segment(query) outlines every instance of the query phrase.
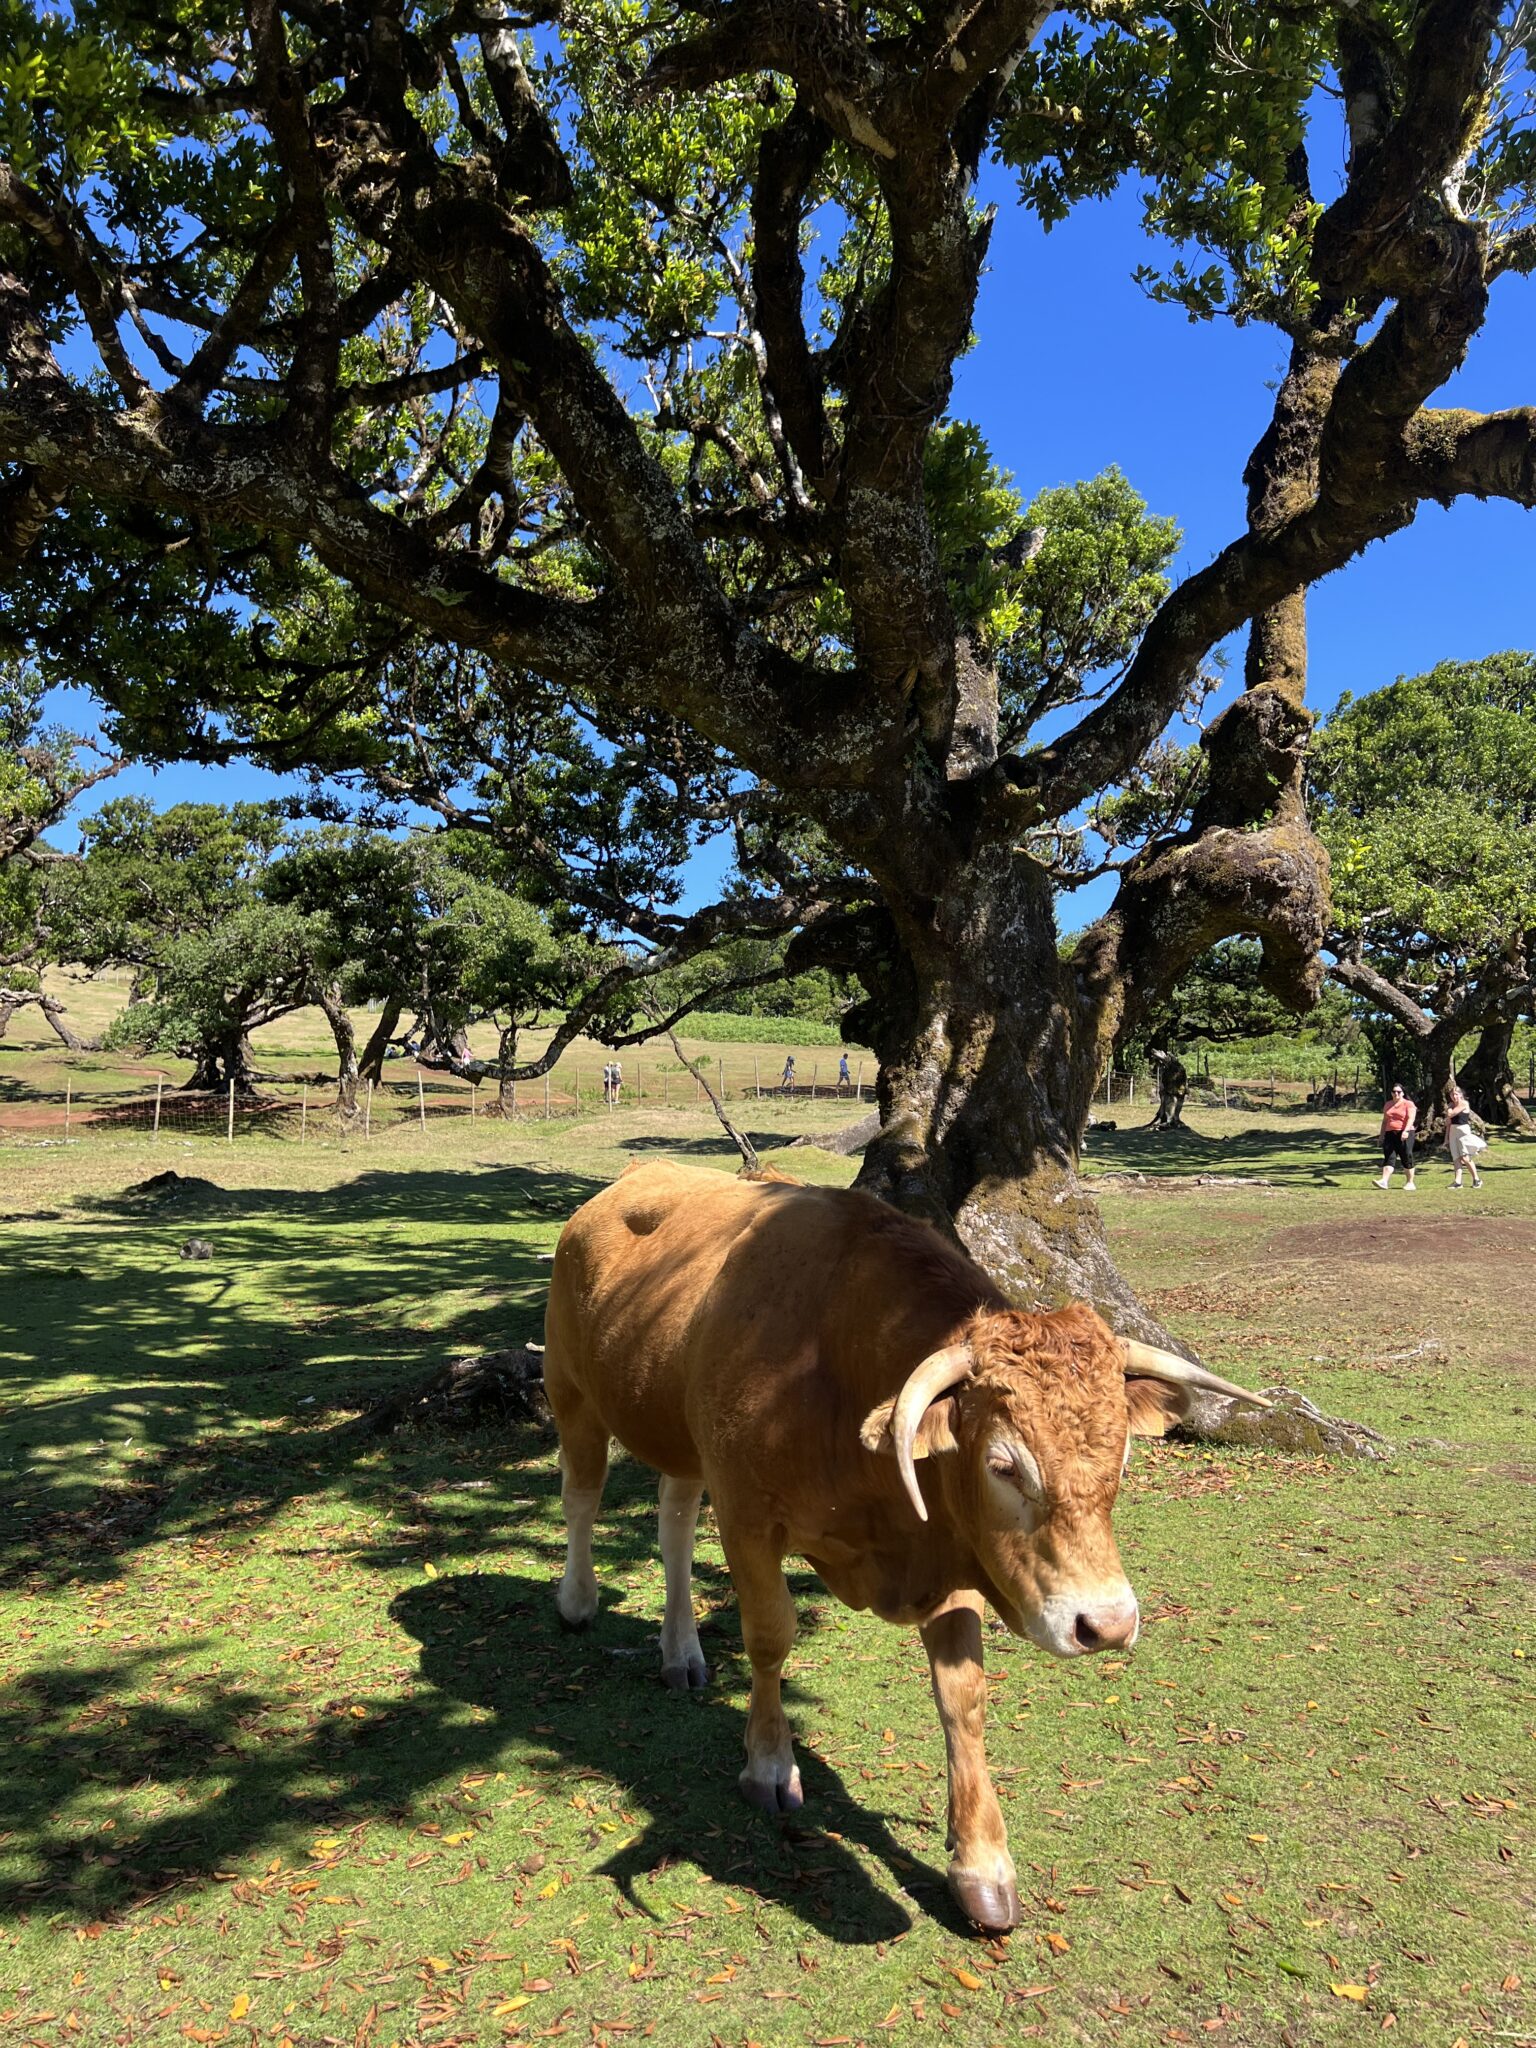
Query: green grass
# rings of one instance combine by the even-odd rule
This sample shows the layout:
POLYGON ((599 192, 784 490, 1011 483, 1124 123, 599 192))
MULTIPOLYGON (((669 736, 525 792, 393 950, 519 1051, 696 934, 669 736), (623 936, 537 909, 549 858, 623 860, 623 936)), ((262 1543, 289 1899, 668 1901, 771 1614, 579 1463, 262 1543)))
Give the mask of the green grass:
MULTIPOLYGON (((1027 1905, 1026 1924, 1003 1944, 977 1941, 946 1900, 942 1749, 916 1635, 840 1610, 805 1573, 789 1690, 810 1800, 801 1825, 776 1828, 737 1801, 746 1672, 720 1552, 706 1531, 696 1586, 717 1686, 692 1700, 664 1694, 653 1670, 661 1594, 650 1476, 618 1462, 598 1538, 605 1609, 589 1637, 562 1635, 551 1603, 561 1544, 552 1443, 538 1432, 404 1435, 359 1455, 333 1432, 359 1405, 443 1357, 535 1336, 559 1220, 636 1152, 727 1161, 709 1114, 649 1107, 548 1126, 448 1126, 362 1143, 149 1143, 114 1133, 69 1146, 0 1145, 0 2038, 39 2042, 473 2043, 546 2038, 693 2044, 904 2040, 1293 2044, 1387 2036, 1411 2048, 1535 2038, 1531 1795, 1536 1727, 1530 1259, 1536 1252, 1536 1152, 1496 1145, 1484 1197, 1452 1196, 1438 1165, 1415 1198, 1369 1192, 1364 1120, 1198 1114, 1202 1136, 1098 1135, 1092 1150, 1118 1255, 1170 1322, 1228 1371, 1290 1383, 1397 1439, 1384 1469, 1166 1446, 1138 1449, 1116 1521, 1148 1624, 1132 1658, 1064 1667, 990 1629, 991 1754, 1027 1905), (169 1209, 124 1190, 166 1164, 218 1185, 169 1209), (177 1257, 191 1233, 214 1244, 207 1264, 177 1257)), ((764 1152, 847 1109, 764 1103, 749 1121, 764 1152)), ((778 1161, 815 1179, 847 1179, 852 1162, 802 1149, 778 1161)))
POLYGON ((794 1017, 753 1016, 699 1011, 690 1014, 679 1028, 680 1032, 702 1042, 761 1044, 794 1048, 809 1046, 841 1048, 842 1040, 838 1028, 830 1023, 794 1017))

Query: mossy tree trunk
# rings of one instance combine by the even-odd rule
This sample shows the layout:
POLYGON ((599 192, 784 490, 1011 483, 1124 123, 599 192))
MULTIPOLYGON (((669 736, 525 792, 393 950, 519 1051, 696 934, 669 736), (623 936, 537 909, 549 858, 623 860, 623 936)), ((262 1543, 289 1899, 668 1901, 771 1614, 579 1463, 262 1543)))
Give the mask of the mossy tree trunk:
POLYGON ((317 1000, 327 1020, 337 1052, 337 1114, 343 1121, 352 1121, 359 1113, 358 1104, 360 1073, 355 1031, 339 985, 331 981, 317 989, 317 1000))
POLYGON ((1487 1124, 1528 1134, 1536 1131, 1536 1126, 1522 1099, 1509 1055, 1516 1021, 1512 1015, 1495 1019, 1484 1027, 1472 1056, 1461 1065, 1460 1080, 1476 1114, 1487 1124))
POLYGON ((1301 796, 1301 759, 1310 720, 1277 689, 1265 684, 1246 693, 1204 735, 1210 785, 1184 829, 1153 840, 1125 871, 1113 908, 1064 956, 1059 946, 1052 872, 1026 851, 1029 809, 1014 791, 971 809, 918 790, 901 833, 859 850, 880 883, 882 912, 823 930, 814 954, 858 973, 870 996, 844 1027, 879 1054, 881 1131, 867 1152, 858 1185, 953 1232, 1014 1299, 1029 1305, 1087 1298, 1122 1332, 1167 1341, 1110 1257, 1098 1208, 1078 1178, 1079 1149, 1095 1088, 1117 1039, 1133 1031, 1189 963, 1221 938, 1242 931, 1261 939, 1266 983, 1299 1009, 1315 1000, 1326 911, 1326 860, 1307 827, 1301 796))
POLYGON ((192 1049, 193 1072, 185 1085, 190 1092, 224 1092, 233 1082, 237 1096, 247 1097, 256 1093, 255 1052, 245 1027, 238 1025, 201 1041, 192 1049))
MULTIPOLYGON (((514 1023, 500 1029, 498 1043, 498 1106, 503 1117, 512 1118, 517 1114, 515 1069, 518 1026, 514 1023)), ((466 1035, 464 1039, 465 1056, 469 1055, 466 1035)))
POLYGON ((391 996, 383 1002, 379 1015, 359 1060, 358 1077, 360 1082, 371 1082, 377 1088, 382 1082, 382 1071, 386 1050, 398 1026, 403 1006, 399 998, 391 996))
POLYGON ((1134 1334, 1156 1331, 1108 1253, 1098 1208, 1077 1179, 1078 1152, 1093 1090, 1106 1054, 1112 1009, 1103 991, 1080 990, 1073 967, 1058 958, 1051 884, 1045 870, 1015 857, 973 861, 947 893, 911 913, 890 931, 881 1005, 859 1013, 879 1056, 880 1133, 867 1150, 857 1185, 955 1234, 1013 1299, 1031 1305, 1089 1298, 1118 1326, 1134 1334))

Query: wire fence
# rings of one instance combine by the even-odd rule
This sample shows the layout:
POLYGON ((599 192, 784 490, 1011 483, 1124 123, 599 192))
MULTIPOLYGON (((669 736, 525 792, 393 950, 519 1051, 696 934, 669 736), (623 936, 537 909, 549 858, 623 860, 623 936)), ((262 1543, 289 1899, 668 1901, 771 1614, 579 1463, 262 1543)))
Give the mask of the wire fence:
MULTIPOLYGON (((387 1068, 381 1083, 359 1082, 352 1104, 343 1100, 334 1074, 264 1075, 245 1093, 231 1085, 211 1092, 187 1089, 170 1073, 135 1076, 89 1068, 65 1073, 61 1085, 30 1088, 24 1098, 0 1099, 0 1132, 70 1138, 110 1132, 223 1138, 230 1144, 253 1134, 301 1142, 343 1131, 364 1137, 488 1118, 524 1122, 598 1115, 642 1107, 708 1109, 708 1096, 699 1075, 672 1062, 629 1060, 611 1080, 603 1062, 564 1062, 539 1079, 499 1085, 496 1079, 475 1082, 408 1064, 387 1068)), ((844 1079, 836 1053, 824 1061, 765 1060, 749 1051, 723 1053, 698 1063, 722 1101, 846 1102, 854 1114, 873 1100, 873 1062, 850 1060, 844 1079)))
MULTIPOLYGON (((360 1083, 351 1110, 340 1100, 335 1076, 324 1071, 262 1075, 253 1091, 191 1091, 171 1072, 115 1067, 91 1059, 0 1100, 0 1135, 77 1138, 114 1132, 224 1139, 231 1143, 253 1134, 302 1143, 343 1132, 364 1137, 489 1118, 532 1122, 647 1108, 708 1110, 708 1097, 698 1075, 671 1058, 621 1060, 617 1084, 607 1081, 602 1060, 563 1061, 544 1076, 499 1088, 494 1078, 475 1084, 407 1062, 391 1063, 379 1084, 360 1083)), ((873 1106, 877 1070, 872 1059, 851 1057, 845 1071, 836 1051, 818 1058, 724 1046, 698 1062, 722 1102, 845 1102, 854 1116, 873 1106)), ((1364 1063, 1333 1066, 1306 1080, 1272 1075, 1231 1078, 1198 1070, 1189 1075, 1186 1102, 1189 1109, 1350 1111, 1373 1108, 1379 1099, 1378 1077, 1364 1063)), ((1092 1106, 1096 1122, 1151 1117, 1159 1104, 1156 1081, 1149 1073, 1108 1070, 1099 1080, 1092 1106)))
MULTIPOLYGON (((1336 1064, 1303 1078, 1278 1074, 1224 1077, 1208 1068, 1188 1071, 1186 1100, 1190 1105, 1247 1111, 1304 1107, 1345 1110, 1370 1107, 1379 1085, 1375 1074, 1363 1064, 1336 1064)), ((1159 1100, 1158 1082, 1150 1072, 1123 1072, 1111 1069, 1102 1077, 1092 1102, 1095 1116, 1119 1107, 1132 1111, 1141 1103, 1150 1117, 1159 1100)))

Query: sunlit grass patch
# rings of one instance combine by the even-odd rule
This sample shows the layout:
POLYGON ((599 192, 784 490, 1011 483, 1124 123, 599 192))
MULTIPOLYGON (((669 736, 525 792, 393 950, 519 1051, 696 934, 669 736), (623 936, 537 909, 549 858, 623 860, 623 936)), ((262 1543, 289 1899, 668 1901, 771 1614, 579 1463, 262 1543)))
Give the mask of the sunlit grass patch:
MULTIPOLYGON (((319 1147, 154 1148, 125 1138, 63 1151, 5 1150, 0 1263, 0 2028, 22 2040, 470 2042, 542 2038, 787 2043, 896 2038, 1293 2042, 1382 2032, 1410 2044, 1519 2038, 1532 2013, 1530 1761, 1535 1751, 1531 1310, 1519 1287, 1496 1287, 1434 1173, 1415 1212, 1364 1187, 1362 1127, 1217 1130, 1207 1139, 1270 1188, 1172 1183, 1107 1194, 1113 1239, 1131 1271, 1219 1367, 1286 1379, 1397 1440, 1392 1465, 1366 1468, 1175 1444, 1138 1450, 1117 1521, 1147 1625, 1133 1656, 1063 1666, 990 1629, 991 1752, 1027 1910, 1008 1942, 984 1944, 956 1921, 945 1888, 943 1752, 917 1637, 842 1610, 804 1573, 788 1687, 810 1802, 798 1824, 773 1828, 736 1798, 747 1677, 725 1567, 706 1517, 696 1589, 715 1690, 679 1701, 655 1679, 661 1582, 649 1475, 617 1464, 596 1543, 605 1604, 588 1636, 564 1635, 550 1599, 562 1547, 552 1442, 538 1431, 406 1434, 363 1448, 335 1434, 347 1415, 442 1357, 533 1338, 560 1218, 636 1151, 671 1145, 729 1165, 711 1117, 645 1112, 579 1124, 319 1147), (170 1162, 216 1186, 163 1213, 123 1191, 170 1162), (207 1263, 179 1259, 189 1231, 214 1245, 207 1263)), ((1496 1147, 1484 1216, 1515 1237, 1536 1227, 1536 1179, 1518 1148, 1496 1147)), ((1133 1133, 1096 1142, 1092 1164, 1153 1172, 1133 1133)), ((853 1161, 779 1150, 778 1163, 851 1179, 853 1161)))

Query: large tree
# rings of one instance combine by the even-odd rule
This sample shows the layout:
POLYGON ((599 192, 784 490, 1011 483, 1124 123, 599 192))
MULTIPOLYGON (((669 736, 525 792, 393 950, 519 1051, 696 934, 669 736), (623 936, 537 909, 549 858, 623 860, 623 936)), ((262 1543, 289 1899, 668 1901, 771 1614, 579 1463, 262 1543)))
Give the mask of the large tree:
POLYGON ((308 937, 311 997, 324 1011, 337 1047, 340 1109, 355 1114, 359 1083, 381 1081, 385 1056, 396 1039, 409 1039, 420 1063, 473 1079, 496 1078, 503 1106, 515 1101, 516 1049, 519 1031, 549 1009, 565 1012, 567 1043, 571 1018, 590 1019, 602 1009, 599 993, 616 965, 610 954, 555 935, 547 919, 497 878, 506 863, 499 850, 464 832, 417 833, 402 837, 332 827, 295 834, 261 877, 263 898, 298 913, 308 937), (484 1021, 496 1025, 499 1057, 480 1061, 469 1048, 469 1028, 484 1021), (377 1005, 376 1020, 360 1055, 350 1011, 362 1002, 377 1005))
POLYGON ((1388 1066, 1419 1095, 1425 1128, 1437 1131, 1457 1049, 1470 1035, 1479 1042, 1463 1078, 1476 1108, 1492 1122, 1528 1125, 1507 1060, 1513 1028, 1536 996, 1536 656, 1512 651, 1474 662, 1446 662, 1358 699, 1345 696, 1320 733, 1310 764, 1320 831, 1333 856, 1335 977, 1374 1017, 1388 1066))
POLYGON ((0 361, 0 552, 11 565, 15 628, 45 663, 94 680, 149 745, 215 758, 230 745, 369 772, 463 810, 463 774, 492 793, 483 820, 665 965, 730 934, 796 934, 789 959, 854 972, 868 994, 849 1022, 880 1054, 882 1126, 864 1184, 952 1227, 1017 1295, 1087 1294, 1129 1329, 1150 1327, 1116 1274, 1076 1177, 1077 1143, 1109 1043, 1223 935, 1258 937, 1269 987, 1300 1006, 1316 994, 1327 875, 1300 801, 1306 714, 1299 592, 1436 501, 1471 492, 1536 503, 1536 413, 1427 409, 1485 318, 1493 280, 1536 259, 1527 209, 1526 9, 1494 0, 1316 0, 1258 9, 1229 0, 1062 10, 1036 0, 866 6, 795 0, 653 8, 643 0, 480 0, 207 0, 196 9, 96 0, 47 16, 6 0, 28 31, 27 62, 0 71, 0 361), (978 436, 946 420, 955 358, 967 344, 991 219, 974 194, 984 159, 1015 167, 1023 200, 1048 219, 1138 173, 1154 224, 1187 249, 1149 286, 1195 315, 1272 321, 1290 353, 1268 427, 1247 461, 1248 525, 1177 589, 1104 604, 1105 636, 1052 607, 1059 559, 1004 513, 978 436), (1104 916, 1062 960, 1053 923, 1057 873, 1094 797, 1131 775, 1199 685, 1208 652, 1254 620, 1245 692, 1205 734, 1206 784, 1187 826, 1150 837, 1104 916), (736 830, 743 883, 714 907, 683 915, 664 859, 688 848, 682 814, 736 830))
POLYGON ((243 1095, 255 1091, 255 1061, 251 1033, 311 1001, 311 948, 302 915, 265 902, 259 884, 284 831, 283 819, 266 804, 179 804, 157 814, 146 798, 116 798, 81 826, 82 856, 62 878, 49 929, 53 957, 93 968, 124 965, 133 971, 132 1001, 112 1026, 111 1042, 173 1053, 194 1062, 187 1087, 204 1091, 233 1084, 243 1095))

